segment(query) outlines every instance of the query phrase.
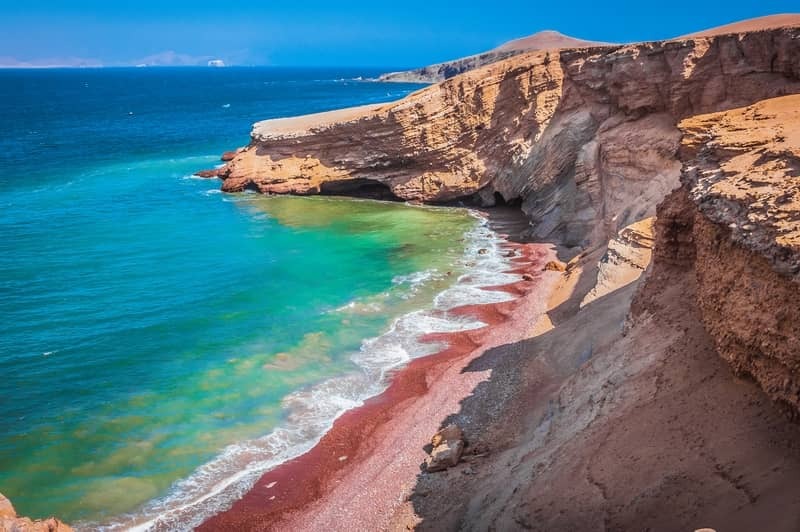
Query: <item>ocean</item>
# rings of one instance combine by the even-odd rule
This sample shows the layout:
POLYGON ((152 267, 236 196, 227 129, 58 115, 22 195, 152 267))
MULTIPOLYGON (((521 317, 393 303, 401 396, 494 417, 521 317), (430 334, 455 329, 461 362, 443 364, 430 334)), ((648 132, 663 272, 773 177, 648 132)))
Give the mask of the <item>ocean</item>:
POLYGON ((467 210, 326 197, 306 198, 220 194, 218 181, 195 178, 192 173, 219 164, 219 153, 246 144, 253 121, 398 99, 421 86, 368 81, 381 72, 365 69, 189 68, 0 70, 0 420, 0 491, 11 499, 20 514, 39 518, 53 515, 86 529, 183 529, 226 507, 268 469, 310 448, 341 413, 383 390, 388 373, 411 358, 433 353, 439 346, 418 342, 423 333, 471 329, 482 324, 449 315, 447 310, 461 304, 497 301, 510 296, 478 287, 509 281, 499 239, 479 216, 467 210))

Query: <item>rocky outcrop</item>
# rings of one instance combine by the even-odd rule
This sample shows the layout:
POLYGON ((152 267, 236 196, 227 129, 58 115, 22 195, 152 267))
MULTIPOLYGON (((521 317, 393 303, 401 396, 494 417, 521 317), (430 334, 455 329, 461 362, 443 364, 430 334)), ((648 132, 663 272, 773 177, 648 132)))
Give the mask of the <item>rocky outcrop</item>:
POLYGON ((435 472, 444 470, 457 465, 464 450, 463 432, 456 424, 450 424, 439 431, 432 437, 431 441, 432 449, 430 455, 426 461, 426 470, 429 472, 435 472))
MULTIPOLYGON (((432 474, 430 457, 410 496, 398 483, 393 529, 442 530, 692 530, 712 525, 716 530, 797 530, 800 517, 797 495, 800 476, 800 428, 773 406, 775 400, 796 417, 800 392, 800 311, 797 300, 798 188, 795 97, 761 100, 800 92, 800 28, 788 28, 587 50, 561 50, 520 55, 422 90, 396 103, 256 124, 252 143, 223 169, 224 189, 297 194, 362 193, 374 187, 395 198, 439 202, 470 199, 484 203, 518 203, 531 220, 531 237, 566 245, 558 250, 569 263, 553 262, 548 269, 562 271, 543 318, 524 326, 526 339, 490 349, 459 371, 487 375, 454 413, 440 412, 467 432, 470 450, 459 466, 432 474)), ((452 466, 455 449, 442 434, 432 444, 452 466)), ((430 389, 447 385, 432 379, 430 389)), ((377 470, 391 471, 382 460, 377 470)))
POLYGON ((800 426, 791 418, 797 419, 800 366, 800 293, 793 265, 800 249, 792 234, 797 230, 798 180, 792 169, 799 145, 791 131, 799 124, 800 96, 758 102, 748 107, 681 121, 681 186, 660 203, 655 221, 647 218, 626 226, 605 246, 586 250, 571 260, 551 300, 543 328, 537 325, 528 340, 488 353, 471 369, 491 370, 491 375, 449 420, 481 428, 469 434, 471 448, 480 449, 482 457, 462 471, 420 476, 408 507, 397 514, 395 531, 413 522, 414 530, 696 530, 704 527, 733 531, 768 530, 798 531, 800 508, 796 503, 800 476, 800 426), (500 416, 489 414, 480 397, 508 398, 500 416))
POLYGON ((730 230, 730 241, 766 258, 775 270, 798 281, 800 277, 800 96, 788 96, 763 101, 742 109, 693 117, 679 123, 684 135, 680 156, 686 161, 683 181, 702 214, 711 221, 730 230))
POLYGON ((438 83, 468 71, 474 70, 487 65, 525 52, 521 50, 492 50, 487 52, 450 61, 435 64, 407 71, 391 72, 379 76, 379 81, 405 83, 438 83))
POLYGON ((684 120, 679 126, 685 132, 681 152, 685 161, 681 189, 670 196, 660 208, 658 257, 676 265, 689 265, 694 269, 697 281, 697 304, 706 330, 714 340, 717 351, 738 374, 752 377, 772 399, 785 406, 793 416, 800 413, 800 243, 800 95, 762 101, 748 107, 684 120))
POLYGON ((546 30, 533 35, 508 42, 494 49, 484 53, 408 71, 387 73, 380 76, 378 80, 389 82, 431 83, 438 83, 455 76, 510 57, 531 51, 599 46, 609 44, 578 39, 564 35, 556 31, 546 30))
POLYGON ((413 94, 398 102, 290 119, 264 121, 254 125, 251 143, 221 170, 224 191, 256 190, 265 193, 320 194, 343 193, 357 196, 362 189, 405 200, 443 202, 472 199, 486 205, 498 202, 519 202, 532 221, 531 236, 538 239, 557 239, 569 246, 588 246, 606 241, 624 227, 654 214, 655 204, 679 183, 680 167, 677 156, 681 136, 676 123, 685 117, 747 105, 765 98, 800 92, 800 27, 791 27, 740 34, 588 49, 549 50, 520 55, 462 75, 413 94))
POLYGON ((42 520, 34 520, 24 517, 18 517, 14 508, 10 501, 0 493, 0 532, 70 532, 74 529, 53 517, 42 520))
MULTIPOLYGON (((437 83, 463 73, 522 53, 540 50, 551 50, 567 48, 585 48, 610 45, 611 43, 583 40, 564 35, 557 31, 547 30, 529 36, 511 41, 484 53, 408 71, 387 73, 379 77, 380 81, 420 83, 437 83)), ((783 14, 766 16, 730 24, 698 32, 679 38, 704 37, 792 26, 797 25, 800 18, 797 14, 783 14)))

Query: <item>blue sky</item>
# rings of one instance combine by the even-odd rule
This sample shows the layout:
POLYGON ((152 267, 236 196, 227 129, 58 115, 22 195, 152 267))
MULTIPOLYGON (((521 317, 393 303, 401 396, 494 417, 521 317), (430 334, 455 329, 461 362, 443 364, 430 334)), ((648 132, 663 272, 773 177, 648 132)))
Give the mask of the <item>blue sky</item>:
POLYGON ((178 0, 0 0, 0 64, 22 61, 38 64, 61 62, 114 65, 147 62, 174 63, 203 63, 209 58, 221 58, 232 64, 263 64, 287 66, 415 66, 446 60, 487 50, 506 41, 545 29, 554 29, 575 37, 612 42, 624 42, 667 38, 742 19, 769 14, 798 11, 796 0, 760 0, 643 2, 623 1, 467 1, 452 3, 412 0, 398 2, 330 0, 316 1, 229 0, 222 2, 178 0))

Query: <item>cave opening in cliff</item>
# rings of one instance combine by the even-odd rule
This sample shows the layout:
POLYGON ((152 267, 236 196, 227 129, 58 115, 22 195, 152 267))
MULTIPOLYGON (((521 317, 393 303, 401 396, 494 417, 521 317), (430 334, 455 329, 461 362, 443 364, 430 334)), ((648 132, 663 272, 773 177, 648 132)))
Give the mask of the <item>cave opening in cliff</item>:
POLYGON ((320 195, 343 196, 355 197, 373 199, 388 201, 404 201, 395 195, 387 185, 377 180, 366 178, 352 178, 324 182, 320 186, 320 195))
POLYGON ((500 192, 494 192, 495 205, 498 206, 521 207, 522 203, 522 199, 519 197, 515 197, 507 200, 500 192))

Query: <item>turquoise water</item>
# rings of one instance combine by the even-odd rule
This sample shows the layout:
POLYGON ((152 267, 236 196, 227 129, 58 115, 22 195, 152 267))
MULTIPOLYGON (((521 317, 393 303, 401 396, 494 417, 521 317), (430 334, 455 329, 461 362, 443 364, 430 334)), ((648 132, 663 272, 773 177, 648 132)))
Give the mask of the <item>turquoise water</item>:
POLYGON ((2 174, 0 178, 0 373, 0 489, 23 514, 39 517, 53 514, 85 526, 137 524, 204 515, 223 508, 266 469, 310 447, 339 413, 382 389, 386 370, 433 349, 414 341, 421 332, 478 326, 447 317, 446 308, 487 297, 472 286, 497 269, 498 254, 476 255, 475 245, 494 249, 496 238, 466 211, 330 198, 286 198, 219 194, 219 182, 192 178, 192 172, 218 163, 215 154, 246 142, 250 124, 257 120, 396 98, 417 87, 353 81, 371 72, 251 69, 0 72, 2 174))

